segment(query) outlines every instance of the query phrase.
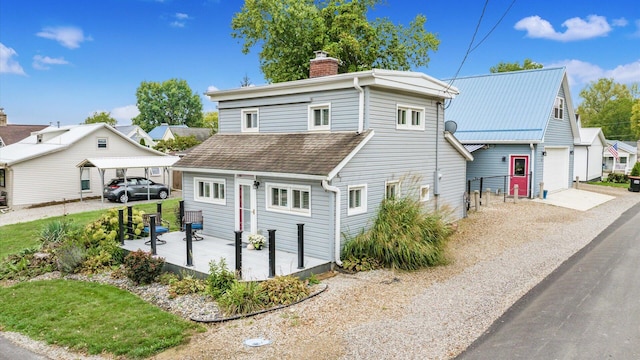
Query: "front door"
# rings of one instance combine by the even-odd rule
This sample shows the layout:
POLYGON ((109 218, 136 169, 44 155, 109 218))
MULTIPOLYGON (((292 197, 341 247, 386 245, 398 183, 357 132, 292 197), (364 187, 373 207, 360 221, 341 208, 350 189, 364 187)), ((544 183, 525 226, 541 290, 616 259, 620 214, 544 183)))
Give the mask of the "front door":
POLYGON ((510 155, 509 186, 509 195, 514 195, 514 191, 515 185, 518 185, 518 197, 528 197, 529 171, 529 155, 510 155))
POLYGON ((249 235, 256 232, 256 191, 253 185, 253 180, 250 180, 237 178, 236 199, 236 229, 243 232, 243 241, 246 242, 249 235))

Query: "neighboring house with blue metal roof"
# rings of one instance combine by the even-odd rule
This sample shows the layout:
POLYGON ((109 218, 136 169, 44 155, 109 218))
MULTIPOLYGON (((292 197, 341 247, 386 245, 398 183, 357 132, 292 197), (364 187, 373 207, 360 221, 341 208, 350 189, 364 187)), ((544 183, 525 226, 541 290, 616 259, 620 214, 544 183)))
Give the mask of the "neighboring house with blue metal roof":
POLYGON ((519 196, 536 197, 540 192, 540 183, 544 183, 544 190, 555 191, 569 188, 573 180, 574 145, 580 143, 580 136, 576 122, 565 68, 544 68, 542 69, 501 73, 459 78, 449 82, 460 90, 460 95, 451 101, 445 111, 445 119, 457 122, 456 136, 466 147, 475 146, 474 161, 467 164, 467 179, 484 178, 483 187, 506 192, 513 196, 515 184, 519 186, 519 196))
POLYGON ((150 147, 154 147, 156 143, 151 136, 138 125, 125 125, 123 126, 115 126, 116 130, 117 130, 132 140, 144 146, 150 147))

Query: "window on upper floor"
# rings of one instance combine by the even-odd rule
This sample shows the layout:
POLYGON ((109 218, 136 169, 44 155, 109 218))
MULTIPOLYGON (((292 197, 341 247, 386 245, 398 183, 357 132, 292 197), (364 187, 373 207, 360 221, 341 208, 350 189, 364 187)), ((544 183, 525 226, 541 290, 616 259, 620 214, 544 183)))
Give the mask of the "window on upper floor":
POLYGON ((267 183, 266 187, 268 199, 267 198, 266 207, 268 211, 291 213, 301 215, 310 216, 311 214, 310 198, 311 190, 310 186, 281 184, 267 183))
POLYGON ((257 107, 252 109, 245 109, 241 111, 242 123, 241 128, 242 132, 259 132, 259 115, 257 107))
POLYGON ((315 104, 309 106, 309 130, 330 130, 330 121, 331 117, 330 104, 326 103, 327 104, 315 104))
POLYGON ((367 212, 367 188, 366 184, 362 185, 356 185, 348 187, 348 204, 347 215, 353 215, 365 213, 367 212))
POLYGON ((395 199, 399 197, 400 195, 400 182, 397 180, 393 181, 387 181, 385 184, 385 195, 386 199, 395 199))
POLYGON ((425 130, 425 109, 421 107, 402 105, 397 105, 397 116, 396 127, 397 129, 420 130, 425 130))
POLYGON ((100 149, 107 149, 108 147, 108 139, 106 138, 97 138, 97 148, 100 149))
POLYGON ((562 120, 564 117, 564 99, 560 97, 557 97, 554 104, 554 118, 562 120))
POLYGON ((224 179, 205 178, 194 178, 194 199, 195 201, 212 203, 217 204, 226 205, 225 183, 226 183, 224 179))

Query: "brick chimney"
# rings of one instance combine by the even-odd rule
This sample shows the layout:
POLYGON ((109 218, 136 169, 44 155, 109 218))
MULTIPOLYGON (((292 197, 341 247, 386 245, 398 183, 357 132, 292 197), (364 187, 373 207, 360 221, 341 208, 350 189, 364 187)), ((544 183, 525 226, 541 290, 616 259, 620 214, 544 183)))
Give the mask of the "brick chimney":
POLYGON ((7 116, 4 112, 4 109, 2 108, 0 108, 0 126, 7 126, 7 116))
POLYGON ((338 75, 338 70, 339 60, 335 58, 329 57, 327 52, 323 51, 315 51, 316 57, 310 60, 310 78, 322 77, 323 76, 338 75))

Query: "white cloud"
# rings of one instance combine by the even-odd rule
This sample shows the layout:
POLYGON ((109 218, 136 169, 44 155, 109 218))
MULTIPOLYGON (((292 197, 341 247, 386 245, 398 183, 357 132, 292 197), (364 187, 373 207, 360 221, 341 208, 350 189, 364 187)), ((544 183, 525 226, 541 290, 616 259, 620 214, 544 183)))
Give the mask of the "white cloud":
POLYGON ((65 65, 70 63, 62 58, 64 57, 58 58, 52 58, 48 56, 35 55, 33 58, 33 62, 32 65, 35 69, 40 70, 48 70, 51 68, 47 65, 65 65))
POLYGON ((218 88, 212 85, 208 87, 206 92, 211 92, 220 90, 218 88))
POLYGON ((597 65, 575 59, 571 59, 549 64, 545 64, 545 67, 565 66, 567 70, 570 86, 583 88, 582 87, 592 81, 596 81, 601 78, 613 78, 616 83, 629 84, 636 82, 640 82, 640 59, 632 63, 620 65, 612 69, 603 69, 597 65))
POLYGON ((48 39, 55 40, 63 46, 70 49, 74 49, 80 47, 80 43, 87 41, 92 41, 92 38, 89 36, 85 36, 82 29, 75 27, 46 27, 41 31, 36 34, 37 36, 48 39))
POLYGON ((188 14, 182 13, 177 13, 173 16, 176 20, 170 23, 170 26, 175 27, 183 28, 186 24, 186 21, 192 19, 188 14))
POLYGON ((129 124, 132 124, 132 119, 140 114, 140 113, 136 105, 126 105, 126 106, 115 108, 110 112, 112 117, 118 120, 119 125, 124 123, 129 124))
POLYGON ((588 39, 598 37, 605 36, 611 31, 611 27, 608 23, 605 17, 596 15, 589 15, 586 21, 578 17, 570 18, 561 25, 566 28, 565 33, 557 32, 549 22, 538 16, 532 16, 524 18, 517 22, 514 27, 517 30, 522 30, 527 31, 527 36, 531 38, 541 38, 560 41, 564 42, 571 41, 588 39))
POLYGON ((4 44, 0 43, 0 73, 5 73, 22 75, 26 75, 22 67, 17 61, 13 59, 14 56, 18 56, 17 52, 12 48, 6 47, 4 44))
POLYGON ((620 27, 624 27, 628 25, 628 20, 623 17, 618 19, 613 19, 612 24, 614 26, 620 27))

